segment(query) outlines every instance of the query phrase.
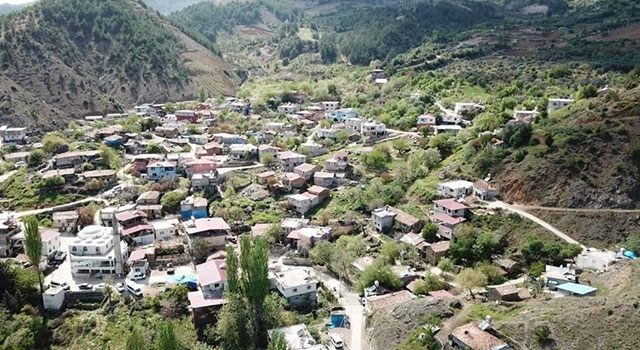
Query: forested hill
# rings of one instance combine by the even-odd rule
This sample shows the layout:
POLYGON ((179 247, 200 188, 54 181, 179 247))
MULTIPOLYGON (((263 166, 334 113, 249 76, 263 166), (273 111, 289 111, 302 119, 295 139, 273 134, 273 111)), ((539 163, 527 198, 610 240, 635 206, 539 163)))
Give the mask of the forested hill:
POLYGON ((32 3, 18 4, 11 4, 7 3, 5 4, 0 4, 0 15, 2 15, 17 11, 24 8, 25 7, 30 5, 32 3))
POLYGON ((164 15, 168 15, 172 13, 180 10, 191 5, 202 2, 209 1, 217 3, 223 2, 225 0, 177 0, 143 0, 145 4, 164 15))
POLYGON ((70 118, 116 110, 143 101, 159 101, 193 98, 201 87, 211 93, 232 93, 236 83, 234 77, 223 62, 141 3, 125 0, 52 0, 40 2, 19 12, 15 12, 0 19, 0 122, 15 125, 38 125, 48 130, 67 122, 70 118))

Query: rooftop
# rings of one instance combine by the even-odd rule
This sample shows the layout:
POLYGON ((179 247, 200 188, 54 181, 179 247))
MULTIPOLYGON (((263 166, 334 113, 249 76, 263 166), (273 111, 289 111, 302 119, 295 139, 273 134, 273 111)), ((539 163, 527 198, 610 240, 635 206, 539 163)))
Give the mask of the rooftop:
POLYGON ((317 344, 316 343, 313 337, 312 337, 305 324, 299 324, 286 327, 268 330, 270 338, 274 332, 279 332, 283 334, 286 341, 289 349, 294 350, 320 350, 327 349, 325 345, 317 344))
POLYGON ((296 218, 284 218, 280 225, 283 228, 291 228, 296 229, 305 225, 309 223, 310 219, 296 218))
POLYGON ((439 241, 441 242, 434 243, 429 246, 434 252, 439 253, 448 251, 450 246, 450 241, 439 241))
POLYGON ((308 192, 315 195, 319 194, 326 191, 330 191, 328 189, 321 186, 313 185, 308 188, 307 191, 308 192))
POLYGON ((475 188, 480 191, 496 191, 496 188, 494 187, 489 183, 483 180, 479 180, 473 183, 474 188, 475 188))
POLYGON ((281 159, 292 159, 303 158, 307 159, 305 155, 290 151, 283 151, 285 152, 280 152, 278 156, 281 159))
POLYGON ((446 187, 454 189, 464 189, 471 188, 473 187, 473 183, 469 181, 463 180, 453 180, 455 181, 451 181, 440 183, 439 186, 441 186, 446 187))
POLYGON ((372 311, 382 309, 404 303, 409 301, 415 297, 413 294, 408 291, 404 290, 396 292, 382 295, 368 297, 368 302, 372 311))
POLYGON ((85 171, 82 175, 88 178, 100 177, 111 176, 116 175, 116 170, 96 170, 92 171, 85 171))
POLYGON ((263 223, 259 223, 252 226, 251 231, 253 237, 262 236, 272 225, 273 224, 263 223))
POLYGON ((316 170, 317 168, 316 166, 308 163, 304 163, 302 164, 297 166, 293 169, 303 172, 306 172, 316 170))
POLYGON ((201 219, 190 220, 184 223, 187 234, 195 234, 211 230, 222 230, 226 231, 231 229, 224 219, 220 218, 199 218, 201 219))
POLYGON ((311 274, 312 270, 308 268, 294 268, 278 272, 274 272, 276 280, 285 288, 288 288, 300 286, 308 284, 314 284, 318 282, 315 279, 311 274))
POLYGON ((336 175, 332 172, 317 172, 314 174, 314 178, 334 178, 335 176, 336 175))
POLYGON ((582 295, 586 295, 593 292, 597 291, 597 288, 585 285, 570 282, 568 283, 561 284, 556 287, 559 290, 565 291, 573 294, 582 295))
POLYGON ((437 298, 452 298, 455 296, 449 292, 445 290, 438 290, 436 291, 432 291, 428 293, 431 296, 437 298))
POLYGON ((433 216, 434 221, 443 223, 451 225, 455 225, 463 222, 467 220, 466 219, 461 217, 452 217, 446 214, 442 213, 438 213, 433 216))
POLYGON ((131 235, 140 232, 144 231, 148 231, 153 232, 153 226, 145 223, 146 224, 141 224, 126 228, 125 227, 122 231, 122 235, 125 236, 131 235))
POLYGON ((193 309, 216 306, 224 305, 227 300, 221 297, 215 298, 207 298, 203 295, 202 291, 198 290, 199 291, 188 292, 188 298, 190 302, 190 307, 193 309))
POLYGON ((225 283, 227 279, 226 266, 225 260, 221 259, 213 259, 215 260, 208 261, 202 264, 196 265, 196 271, 198 279, 198 283, 202 286, 204 286, 216 283, 225 283))
POLYGON ((128 210, 130 211, 125 211, 117 213, 116 214, 116 219, 117 221, 122 222, 131 220, 139 218, 146 218, 147 214, 139 210, 128 210))
POLYGON ((472 349, 477 350, 491 350, 508 349, 508 345, 503 341, 483 330, 473 323, 469 323, 453 330, 452 335, 472 349))
POLYGON ((80 216, 79 215, 78 211, 63 211, 59 212, 54 212, 52 216, 52 217, 54 221, 59 220, 72 219, 76 219, 80 216))
POLYGON ((395 213, 396 215, 395 220, 403 224, 408 226, 412 226, 419 222, 421 220, 414 216, 407 213, 394 207, 390 206, 388 206, 388 210, 395 213))
POLYGON ((143 249, 137 249, 131 252, 128 259, 128 262, 140 261, 146 258, 146 249, 142 248, 143 249))
POLYGON ((433 202, 433 203, 439 206, 446 208, 446 209, 455 211, 456 210, 464 210, 468 208, 467 206, 459 202, 454 198, 450 198, 448 199, 437 200, 433 202))
POLYGON ((60 236, 60 232, 58 230, 52 229, 47 229, 40 232, 40 233, 42 240, 42 242, 48 242, 60 236))

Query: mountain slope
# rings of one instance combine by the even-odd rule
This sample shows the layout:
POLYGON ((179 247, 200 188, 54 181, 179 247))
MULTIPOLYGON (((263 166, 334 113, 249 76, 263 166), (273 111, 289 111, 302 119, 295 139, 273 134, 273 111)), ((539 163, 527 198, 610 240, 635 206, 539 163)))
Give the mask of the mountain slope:
POLYGON ((15 125, 37 125, 49 130, 65 123, 70 118, 128 108, 135 103, 193 98, 201 86, 211 93, 232 93, 236 85, 235 76, 222 61, 153 12, 132 1, 124 0, 53 0, 41 2, 20 12, 13 13, 1 19, 0 65, 0 122, 15 125))
POLYGON ((197 3, 204 2, 208 1, 218 3, 223 2, 223 0, 182 0, 178 1, 172 0, 143 0, 145 4, 164 15, 168 15, 175 12, 182 10, 182 9, 197 3))
POLYGON ((32 4, 31 1, 30 3, 18 4, 9 4, 11 3, 0 4, 0 15, 4 15, 13 12, 18 11, 32 4))

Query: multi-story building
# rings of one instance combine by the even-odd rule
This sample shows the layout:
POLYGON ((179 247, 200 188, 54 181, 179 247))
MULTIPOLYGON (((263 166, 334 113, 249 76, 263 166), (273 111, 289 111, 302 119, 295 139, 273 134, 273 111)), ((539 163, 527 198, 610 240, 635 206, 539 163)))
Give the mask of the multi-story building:
POLYGON ((154 181, 158 181, 165 178, 173 178, 177 176, 177 163, 168 161, 164 161, 162 162, 157 162, 151 163, 146 167, 147 171, 148 179, 154 181))
POLYGON ((126 240, 131 243, 135 242, 136 245, 141 246, 152 244, 155 239, 153 226, 147 222, 147 214, 139 209, 134 211, 127 211, 116 214, 116 219, 120 225, 122 232, 122 237, 126 240))
POLYGON ((329 158, 325 162, 325 167, 327 171, 332 172, 340 172, 344 171, 348 168, 349 164, 348 159, 348 151, 340 151, 335 154, 329 158))
POLYGON ((42 256, 46 256, 52 253, 60 250, 60 231, 53 229, 47 229, 40 232, 42 241, 42 256))
POLYGON ((340 107, 340 102, 338 101, 323 101, 322 100, 321 105, 324 111, 328 112, 338 110, 340 107))
POLYGON ((395 213, 388 209, 388 207, 381 207, 383 208, 378 208, 372 211, 372 219, 375 227, 378 231, 383 232, 387 232, 393 228, 394 219, 396 215, 395 213))
POLYGON ((294 168, 300 165, 305 163, 307 160, 307 156, 305 155, 290 151, 286 151, 278 153, 278 159, 280 163, 280 167, 282 171, 289 172, 293 172, 294 168))
POLYGON ((293 114, 299 111, 299 105, 294 103, 287 103, 280 105, 277 109, 278 113, 291 114, 293 114))
POLYGON ((185 200, 181 201, 180 205, 181 209, 181 219, 186 220, 193 218, 197 219, 204 218, 208 217, 208 202, 206 198, 192 196, 188 196, 185 200))
POLYGON ((272 285, 287 301, 292 306, 308 305, 315 303, 317 296, 316 294, 318 281, 312 275, 312 270, 308 268, 288 268, 282 267, 270 272, 270 281, 272 285))
POLYGON ((149 220, 149 224, 153 227, 155 234, 155 239, 158 241, 168 241, 178 236, 180 224, 179 220, 174 218, 175 219, 161 219, 150 221, 149 220))
POLYGON ((106 275, 115 274, 117 269, 117 264, 127 260, 128 256, 128 245, 124 240, 120 240, 119 236, 113 235, 112 228, 101 226, 95 226, 91 225, 83 228, 69 245, 69 257, 73 275, 106 275), (117 260, 115 252, 119 250, 121 255, 117 260), (119 244, 121 249, 114 249, 114 244, 119 244))
POLYGON ((6 125, 0 127, 0 136, 3 142, 24 142, 27 137, 27 127, 7 127, 6 125))
POLYGON ((435 214, 443 213, 452 217, 465 217, 467 209, 467 206, 459 202, 454 198, 445 199, 439 200, 434 201, 434 210, 435 214))
POLYGON ((364 122, 364 120, 360 118, 349 118, 344 121, 346 130, 353 133, 360 133, 362 130, 362 126, 364 122))
POLYGON ((325 118, 329 120, 331 120, 335 122, 343 122, 347 119, 352 118, 356 118, 357 116, 356 110, 352 108, 347 108, 343 109, 339 109, 331 111, 326 111, 325 114, 325 118))
POLYGON ((3 213, 4 214, 0 214, 0 257, 10 257, 15 256, 22 247, 22 241, 18 239, 18 235, 21 231, 19 223, 12 215, 8 215, 3 213))
POLYGON ((199 219, 193 219, 182 222, 187 235, 188 242, 190 248, 193 248, 193 243, 196 238, 204 240, 209 249, 222 248, 226 245, 226 238, 230 231, 229 225, 221 218, 201 218, 199 219))
POLYGON ((311 179, 315 173, 319 170, 318 167, 312 164, 304 163, 294 168, 294 172, 307 180, 307 181, 311 179))
POLYGON ((226 261, 223 259, 214 259, 202 264, 196 265, 196 271, 198 279, 198 284, 205 297, 222 296, 226 290, 227 284, 226 261))
POLYGON ((53 224, 54 228, 64 231, 75 231, 78 224, 79 214, 77 210, 72 211, 54 212, 52 215, 53 224))
POLYGON ((361 130, 362 135, 368 137, 378 137, 385 136, 387 133, 385 124, 377 121, 369 120, 370 121, 363 122, 361 130))

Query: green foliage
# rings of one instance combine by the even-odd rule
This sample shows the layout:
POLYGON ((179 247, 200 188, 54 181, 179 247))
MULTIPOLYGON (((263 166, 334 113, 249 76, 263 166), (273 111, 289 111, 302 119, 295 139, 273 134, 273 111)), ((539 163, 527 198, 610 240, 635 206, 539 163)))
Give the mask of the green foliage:
POLYGON ((164 149, 161 145, 153 143, 149 143, 145 148, 145 153, 154 154, 162 154, 164 153, 164 149))
POLYGON ((121 167, 121 163, 120 158, 116 150, 112 148, 105 145, 100 145, 100 157, 102 160, 102 166, 103 166, 109 169, 118 169, 121 167))
POLYGON ((35 150, 31 152, 30 152, 27 158, 27 163, 29 167, 33 168, 39 166, 43 162, 45 155, 42 150, 35 150))
POLYGON ((533 332, 535 337, 538 342, 538 343, 543 344, 547 343, 551 338, 551 331, 547 325, 539 325, 534 328, 533 332))
POLYGON ((361 158, 362 162, 368 167, 377 170, 383 170, 387 168, 387 162, 391 159, 380 150, 375 148, 370 152, 361 154, 361 158))
POLYGON ((496 234, 492 233, 479 233, 473 229, 461 229, 456 234, 456 238, 450 245, 449 255, 454 262, 458 264, 462 264, 466 266, 472 266, 478 262, 490 260, 492 255, 501 253, 503 248, 496 238, 496 234))
POLYGON ((24 246, 25 252, 29 260, 33 267, 37 272, 41 293, 43 293, 44 289, 41 276, 39 272, 39 267, 42 255, 42 237, 39 231, 39 222, 36 216, 29 216, 24 221, 25 230, 24 231, 25 239, 24 246))
POLYGON ((503 130, 503 138, 510 146, 514 148, 518 148, 528 144, 532 135, 533 130, 531 124, 523 123, 511 123, 506 125, 503 130))
POLYGON ((487 276, 481 271, 476 269, 468 268, 462 271, 456 277, 456 281, 461 288, 469 291, 470 294, 474 299, 473 288, 482 287, 486 286, 488 282, 487 276))
POLYGON ((391 241, 383 244, 380 250, 380 254, 382 259, 387 263, 391 265, 395 265, 396 260, 400 258, 401 252, 403 249, 402 243, 391 241))
POLYGON ((540 239, 533 237, 529 237, 527 241, 523 246, 521 250, 522 256, 524 261, 527 265, 531 265, 537 262, 542 262, 546 264, 559 265, 563 263, 567 259, 572 259, 581 253, 582 249, 578 244, 563 244, 552 241, 541 241, 540 239))
POLYGON ((426 329, 421 326, 411 333, 409 337, 395 348, 395 350, 437 350, 441 349, 440 343, 436 340, 433 333, 430 329, 426 329))
POLYGON ((577 95, 578 99, 587 99, 597 97, 598 93, 598 92, 597 88, 593 85, 591 84, 587 84, 589 85, 583 86, 578 90, 578 94, 577 95))
POLYGON ((487 278, 488 284, 493 285, 498 285, 503 283, 507 281, 507 278, 502 275, 502 270, 496 265, 489 263, 482 263, 478 265, 477 264, 476 269, 482 272, 487 278))
POLYGON ((163 195, 161 199, 161 203, 163 206, 163 210, 169 213, 177 213, 180 209, 180 202, 185 199, 185 194, 181 192, 176 191, 172 191, 163 195))
POLYGON ((384 260, 376 260, 371 266, 367 267, 360 277, 356 286, 356 288, 360 293, 366 288, 374 285, 374 281, 378 281, 381 286, 394 291, 401 289, 403 285, 403 281, 399 277, 384 260))
POLYGON ((285 334, 279 331, 278 331, 270 334, 270 341, 267 350, 290 350, 290 348, 284 335, 285 334))
POLYGON ((532 264, 529 268, 528 273, 535 277, 539 277, 545 272, 546 268, 546 266, 544 262, 539 261, 532 264))
POLYGON ((438 231, 439 230, 437 225, 433 223, 430 222, 424 226, 421 232, 422 236, 425 241, 432 242, 436 240, 438 231))
POLYGON ((437 149, 440 153, 443 159, 453 153, 455 149, 458 145, 455 137, 449 133, 442 133, 432 137, 429 141, 429 147, 437 149))
POLYGON ((442 258, 438 263, 437 267, 442 271, 445 272, 452 272, 454 269, 454 265, 451 259, 449 258, 442 258))
POLYGON ((334 254, 334 245, 328 241, 322 240, 316 244, 310 251, 309 253, 311 261, 315 264, 325 266, 329 265, 331 261, 334 254))
POLYGON ((166 321, 160 324, 156 332, 156 350, 176 350, 181 348, 175 333, 173 324, 169 321, 166 321))
POLYGON ((127 336, 126 346, 125 350, 145 350, 147 349, 147 345, 138 327, 134 327, 131 333, 127 336))
POLYGON ((444 287, 444 283, 436 276, 429 273, 423 278, 423 280, 418 282, 415 287, 414 292, 417 295, 425 295, 433 291, 440 290, 444 287))
POLYGON ((59 176, 54 176, 43 179, 42 179, 38 182, 37 186, 40 190, 40 191, 45 193, 48 192, 52 192, 61 187, 65 184, 65 180, 63 177, 59 176))
MULTIPOLYGON (((38 273, 33 269, 28 269, 22 268, 19 264, 8 261, 0 261, 0 279, 3 283, 0 283, 0 317, 2 314, 2 310, 6 309, 10 314, 18 313, 27 304, 35 305, 39 304, 40 296, 36 287, 38 284, 38 273)), ((0 344, 2 344, 1 335, 0 337, 0 344)))
POLYGON ((47 153, 51 154, 56 153, 57 150, 64 145, 68 143, 62 136, 57 133, 48 133, 42 139, 42 143, 43 145, 42 149, 47 153))
POLYGON ((202 103, 205 102, 206 98, 206 96, 204 88, 200 88, 198 91, 198 101, 202 103))

